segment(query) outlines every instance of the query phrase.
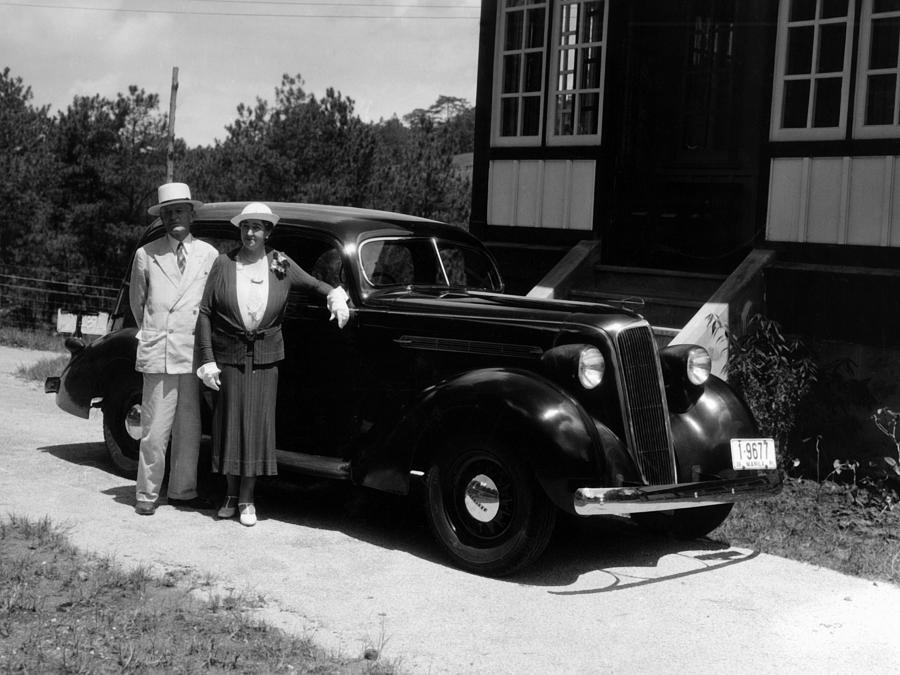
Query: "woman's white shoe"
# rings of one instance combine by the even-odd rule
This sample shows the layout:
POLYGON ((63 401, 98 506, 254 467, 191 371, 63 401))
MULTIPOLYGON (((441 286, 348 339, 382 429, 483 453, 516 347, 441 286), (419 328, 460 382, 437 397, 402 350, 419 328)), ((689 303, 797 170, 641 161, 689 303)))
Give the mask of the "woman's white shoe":
POLYGON ((254 503, 239 503, 238 508, 240 515, 239 519, 242 524, 249 527, 255 525, 257 521, 254 503))

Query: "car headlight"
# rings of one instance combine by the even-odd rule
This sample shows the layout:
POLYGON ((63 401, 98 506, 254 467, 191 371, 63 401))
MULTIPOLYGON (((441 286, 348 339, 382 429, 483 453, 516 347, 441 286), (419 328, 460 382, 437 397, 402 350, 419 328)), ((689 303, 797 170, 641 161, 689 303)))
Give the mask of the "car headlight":
POLYGON ((605 360, 600 351, 595 347, 588 347, 581 350, 579 356, 577 373, 579 381, 584 388, 589 389, 596 388, 602 381, 605 370, 605 360))
POLYGON ((707 350, 701 347, 693 347, 688 352, 686 360, 687 379, 694 385, 703 385, 708 379, 711 372, 711 357, 707 350))

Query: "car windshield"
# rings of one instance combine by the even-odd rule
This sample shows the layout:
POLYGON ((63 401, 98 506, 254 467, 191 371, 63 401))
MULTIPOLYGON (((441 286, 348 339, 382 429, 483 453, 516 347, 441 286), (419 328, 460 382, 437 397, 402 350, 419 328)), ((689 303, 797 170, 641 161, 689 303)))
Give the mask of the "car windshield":
POLYGON ((499 292, 501 288, 500 277, 493 262, 483 251, 455 242, 432 238, 406 238, 370 239, 361 245, 359 252, 360 263, 366 282, 376 288, 395 286, 419 286, 478 289, 499 292))

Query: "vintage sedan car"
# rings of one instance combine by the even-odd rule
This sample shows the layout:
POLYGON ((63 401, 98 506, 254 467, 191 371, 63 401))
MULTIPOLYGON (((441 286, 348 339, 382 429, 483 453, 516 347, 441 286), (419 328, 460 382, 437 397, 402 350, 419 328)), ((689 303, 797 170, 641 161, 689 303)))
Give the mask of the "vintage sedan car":
MULTIPOLYGON (((658 349, 651 327, 641 316, 621 308, 584 302, 548 301, 506 295, 494 258, 476 238, 459 228, 405 215, 339 207, 276 203, 270 206, 282 217, 269 243, 328 284, 343 284, 351 299, 351 320, 343 331, 330 321, 321 296, 292 292, 283 326, 288 354, 279 371, 277 455, 281 467, 404 495, 421 482, 428 522, 439 544, 458 567, 486 575, 508 575, 535 560, 547 546, 559 511, 580 515, 627 515, 644 525, 686 537, 702 536, 722 523, 736 500, 770 495, 781 488, 773 440, 761 438, 746 406, 724 381, 710 375, 710 357, 702 347, 681 345, 658 349)), ((113 331, 88 345, 70 338, 71 360, 60 378, 46 382, 62 410, 87 418, 91 406, 102 409, 104 437, 113 463, 125 474, 135 473, 140 433, 141 376, 134 370, 136 338, 125 285, 111 319, 113 331)), ((228 222, 245 203, 217 203, 199 207, 192 232, 223 250, 237 246, 237 230, 228 222)), ((158 220, 146 231, 141 244, 164 234, 158 220)))

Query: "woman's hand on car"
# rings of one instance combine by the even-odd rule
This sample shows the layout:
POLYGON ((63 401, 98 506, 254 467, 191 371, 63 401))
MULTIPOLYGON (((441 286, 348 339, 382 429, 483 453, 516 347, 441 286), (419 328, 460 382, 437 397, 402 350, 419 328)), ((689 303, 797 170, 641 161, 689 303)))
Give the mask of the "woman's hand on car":
POLYGON ((330 320, 337 320, 339 328, 343 328, 349 320, 349 308, 347 302, 349 298, 346 292, 342 287, 339 286, 332 289, 326 296, 327 307, 330 312, 330 320))

